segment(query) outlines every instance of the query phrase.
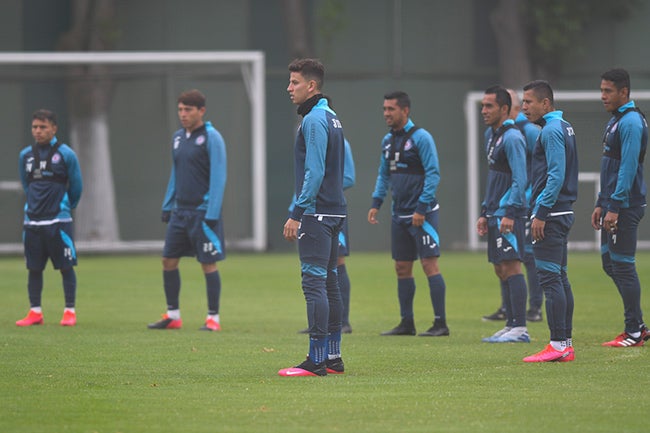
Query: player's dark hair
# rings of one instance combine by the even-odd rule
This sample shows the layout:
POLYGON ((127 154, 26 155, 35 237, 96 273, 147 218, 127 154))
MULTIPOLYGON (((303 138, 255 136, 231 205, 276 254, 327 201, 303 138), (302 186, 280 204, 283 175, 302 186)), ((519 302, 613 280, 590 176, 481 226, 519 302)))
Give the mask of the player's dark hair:
POLYGON ((547 81, 543 80, 534 80, 524 86, 523 89, 525 91, 532 90, 538 100, 542 100, 548 98, 551 105, 554 105, 554 100, 553 91, 550 85, 547 81))
POLYGON ((411 103, 409 95, 403 91, 392 91, 384 95, 384 100, 396 100, 397 104, 400 108, 411 108, 411 103))
POLYGON ((299 73, 308 80, 312 80, 316 82, 316 85, 319 90, 323 88, 324 83, 325 71, 324 65, 319 60, 311 58, 294 59, 288 66, 288 70, 291 72, 295 72, 299 73))
POLYGON ((195 89, 191 89, 193 90, 186 91, 180 94, 177 100, 177 103, 181 103, 185 105, 200 108, 198 109, 205 107, 206 103, 206 97, 199 91, 195 89))
POLYGON ((616 68, 607 71, 602 74, 601 77, 602 80, 611 81, 618 90, 620 90, 624 88, 628 88, 628 98, 631 90, 629 73, 624 69, 620 68, 616 68))
POLYGON ((494 85, 496 86, 492 86, 485 90, 485 95, 493 94, 495 95, 496 103, 500 107, 507 105, 508 109, 507 113, 509 114, 512 106, 512 99, 510 94, 507 89, 498 85, 494 85))
POLYGON ((35 111, 32 116, 32 120, 38 119, 36 120, 47 121, 49 122, 53 125, 57 125, 57 118, 55 113, 49 110, 45 109, 40 109, 36 111, 35 111))

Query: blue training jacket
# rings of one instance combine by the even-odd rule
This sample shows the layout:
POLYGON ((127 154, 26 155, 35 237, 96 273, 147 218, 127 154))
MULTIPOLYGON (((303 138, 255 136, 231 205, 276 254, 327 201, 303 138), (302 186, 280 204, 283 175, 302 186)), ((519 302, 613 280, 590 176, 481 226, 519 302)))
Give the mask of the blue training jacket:
POLYGON ((436 191, 440 181, 440 172, 436 146, 433 138, 429 132, 422 128, 417 129, 407 141, 403 143, 403 137, 415 126, 413 122, 409 117, 403 131, 390 132, 383 137, 382 144, 382 152, 373 198, 372 207, 379 210, 390 187, 393 201, 392 210, 393 215, 404 216, 411 215, 415 212, 423 214, 437 207, 436 191), (395 149, 401 149, 403 145, 403 152, 396 152, 395 149))
POLYGON ((292 219, 300 221, 303 214, 316 215, 345 216, 347 211, 346 201, 343 192, 345 153, 344 135, 342 125, 335 113, 328 105, 326 98, 321 98, 316 104, 303 118, 296 137, 294 152, 295 162, 295 186, 296 202, 291 215, 292 219))
POLYGON ((485 198, 483 202, 483 211, 487 217, 495 216, 508 218, 525 217, 527 208, 526 199, 527 176, 526 171, 526 143, 524 137, 513 120, 508 119, 496 131, 489 127, 486 133, 486 140, 485 149, 489 168, 487 177, 485 198))
POLYGON ((603 140, 603 155, 601 160, 600 181, 600 191, 596 206, 618 214, 620 208, 627 208, 646 204, 646 187, 643 175, 643 162, 646 152, 648 136, 648 129, 646 120, 640 112, 636 111, 634 101, 631 101, 619 108, 617 113, 608 121, 603 140))
POLYGON ((74 151, 67 144, 59 144, 57 138, 53 137, 49 145, 41 146, 36 145, 27 147, 22 150, 19 157, 19 170, 21 182, 27 199, 24 210, 24 225, 46 225, 61 222, 72 222, 71 210, 76 208, 81 197, 83 187, 80 166, 74 151), (39 167, 36 166, 35 155, 40 162, 39 167), (35 149, 39 155, 33 154, 35 149), (53 149, 58 145, 57 151, 53 149))
POLYGON ((214 220, 221 219, 222 206, 227 176, 226 145, 221 135, 209 121, 193 131, 188 137, 184 128, 179 129, 172 137, 172 164, 171 173, 163 203, 162 210, 167 211, 174 209, 200 210, 205 211, 205 219, 214 220))
POLYGON ((578 186, 578 161, 575 134, 572 126, 562 118, 562 111, 552 111, 543 116, 542 122, 543 126, 533 151, 532 170, 532 180, 531 215, 540 220, 545 220, 549 217, 573 212, 572 205, 577 198, 578 186))

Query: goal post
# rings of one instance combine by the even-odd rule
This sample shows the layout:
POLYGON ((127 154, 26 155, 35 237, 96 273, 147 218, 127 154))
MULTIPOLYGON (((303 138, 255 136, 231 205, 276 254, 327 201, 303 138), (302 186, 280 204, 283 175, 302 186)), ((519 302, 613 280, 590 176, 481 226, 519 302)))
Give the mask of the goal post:
MULTIPOLYGON (((605 123, 609 116, 604 110, 600 101, 601 95, 599 91, 555 91, 554 96, 557 110, 564 111, 564 117, 574 126, 578 139, 578 153, 581 171, 578 179, 582 189, 577 202, 592 209, 599 190, 599 172, 584 170, 582 152, 587 147, 593 160, 597 151, 592 146, 599 146, 602 141, 601 137, 605 123), (588 188, 589 184, 593 184, 593 188, 582 191, 584 185, 588 188), (574 117, 583 124, 578 125, 572 121, 574 117), (593 190, 593 196, 585 197, 584 193, 590 194, 593 190), (585 117, 590 117, 590 124, 585 121, 585 117), (598 113, 595 120, 592 111, 598 113)), ((485 92, 473 91, 466 94, 464 107, 467 137, 466 144, 467 159, 466 163, 467 187, 467 229, 468 249, 474 251, 482 249, 484 244, 480 239, 476 231, 476 221, 480 213, 480 205, 483 193, 481 189, 482 182, 481 173, 484 156, 483 143, 483 133, 485 126, 480 118, 480 104, 485 92)), ((574 250, 600 250, 600 234, 592 229, 593 235, 584 234, 578 239, 574 238, 570 240, 569 247, 574 250)), ((650 91, 642 90, 634 90, 630 97, 642 106, 644 101, 650 101, 650 91)), ((650 249, 650 240, 642 240, 643 233, 639 233, 638 249, 650 249)), ((579 224, 585 226, 584 215, 577 215, 574 229, 579 224)), ((593 169, 599 167, 592 162, 589 166, 593 169)))
MULTIPOLYGON (((230 168, 227 188, 238 188, 238 182, 231 182, 231 175, 250 176, 243 184, 250 185, 250 191, 239 191, 241 200, 251 200, 246 206, 247 217, 250 221, 249 234, 228 238, 228 221, 226 221, 226 238, 227 246, 242 250, 265 251, 267 246, 266 144, 265 81, 265 57, 263 51, 101 51, 99 52, 0 52, 0 65, 18 67, 53 67, 101 65, 127 67, 135 66, 150 70, 162 66, 178 69, 183 68, 183 79, 199 74, 203 80, 207 76, 215 77, 218 73, 205 68, 228 67, 228 74, 238 74, 242 79, 250 110, 250 154, 249 169, 245 170, 230 168)), ((162 240, 148 241, 133 240, 107 243, 78 242, 79 250, 120 251, 151 249, 162 247, 162 240)), ((3 190, 13 190, 17 186, 12 179, 3 183, 3 190)), ((13 250, 16 245, 11 246, 0 244, 0 251, 13 250)), ((169 123, 177 120, 171 112, 165 120, 169 123)), ((172 87, 168 82, 164 92, 169 93, 172 87)), ((161 185, 161 200, 166 185, 161 185)), ((239 147, 243 143, 233 143, 239 147)), ((220 131, 222 126, 215 124, 220 131)), ((228 147, 236 151, 237 147, 228 147)))

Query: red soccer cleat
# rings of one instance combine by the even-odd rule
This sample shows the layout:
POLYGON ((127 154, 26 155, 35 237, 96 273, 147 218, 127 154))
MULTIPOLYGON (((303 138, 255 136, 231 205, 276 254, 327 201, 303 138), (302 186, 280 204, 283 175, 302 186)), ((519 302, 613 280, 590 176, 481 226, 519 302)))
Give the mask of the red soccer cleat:
POLYGON ((60 325, 63 326, 74 326, 76 323, 76 313, 72 311, 68 310, 65 310, 61 322, 60 320, 60 325))
POLYGON ((150 329, 180 329, 182 325, 182 319, 172 319, 166 314, 164 314, 161 320, 157 322, 149 324, 148 327, 150 329))
POLYGON ((43 324, 43 314, 35 312, 32 310, 30 310, 27 316, 24 318, 15 322, 17 326, 26 327, 26 326, 39 325, 43 324))
POLYGON ((573 346, 570 346, 566 348, 569 353, 566 357, 559 359, 558 362, 567 362, 574 361, 575 359, 575 352, 573 346))
POLYGON ((207 318, 205 322, 204 326, 201 327, 200 330, 211 331, 220 331, 221 329, 220 323, 216 321, 211 318, 207 318))
POLYGON ((635 338, 630 335, 626 332, 620 334, 613 340, 602 343, 602 346, 609 347, 628 347, 643 346, 645 339, 645 333, 644 335, 645 328, 639 337, 635 338))
POLYGON ((324 362, 317 364, 313 363, 308 356, 305 361, 299 365, 294 367, 285 368, 278 371, 278 375, 285 377, 317 376, 326 376, 327 372, 326 363, 324 362))
POLYGON ((548 344, 543 350, 537 353, 524 358, 523 359, 524 362, 549 362, 560 361, 564 358, 569 357, 571 353, 568 347, 564 351, 559 351, 553 348, 551 344, 548 344))

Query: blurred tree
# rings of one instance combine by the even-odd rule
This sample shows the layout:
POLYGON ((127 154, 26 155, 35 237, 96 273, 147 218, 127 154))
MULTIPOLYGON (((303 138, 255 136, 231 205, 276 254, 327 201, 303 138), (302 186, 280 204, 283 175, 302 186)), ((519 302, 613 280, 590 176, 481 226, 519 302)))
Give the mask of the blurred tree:
POLYGON ((282 0, 282 5, 284 12, 285 23, 287 30, 289 53, 291 59, 309 57, 313 56, 312 35, 309 17, 306 10, 304 0, 282 0))
POLYGON ((619 21, 626 19, 642 2, 638 0, 618 0, 614 2, 610 0, 531 0, 523 2, 518 0, 499 0, 495 8, 490 15, 490 21, 496 37, 499 62, 499 70, 501 82, 508 87, 519 87, 535 77, 543 77, 551 82, 561 75, 563 62, 568 55, 576 56, 584 52, 581 36, 587 23, 605 19, 619 21))
MULTIPOLYGON (((75 227, 77 239, 85 241, 119 241, 119 233, 110 150, 110 142, 108 122, 108 113, 111 101, 113 83, 106 65, 81 65, 69 67, 67 87, 70 121, 70 141, 77 153, 80 161, 84 183, 84 192, 75 216, 76 222, 75 227)), ((114 0, 71 0, 71 27, 59 40, 58 49, 62 51, 98 51, 114 49, 117 36, 114 0)))

